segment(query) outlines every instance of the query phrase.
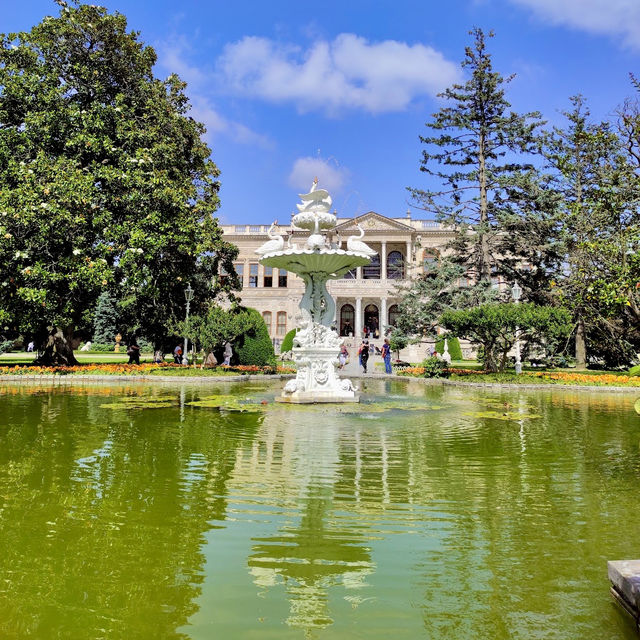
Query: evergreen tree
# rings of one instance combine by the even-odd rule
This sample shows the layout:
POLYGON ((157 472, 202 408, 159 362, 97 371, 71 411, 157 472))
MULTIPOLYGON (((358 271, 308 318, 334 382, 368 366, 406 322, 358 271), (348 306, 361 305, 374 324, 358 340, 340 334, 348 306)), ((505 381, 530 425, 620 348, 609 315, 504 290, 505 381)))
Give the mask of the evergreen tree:
POLYGON ((108 292, 103 292, 98 299, 96 309, 94 316, 94 327, 93 342, 97 344, 110 344, 114 342, 116 333, 117 313, 115 301, 108 292))
POLYGON ((500 273, 502 256, 496 245, 501 232, 500 221, 506 190, 533 167, 521 158, 538 151, 540 141, 535 129, 542 124, 538 112, 520 115, 509 110, 511 104, 505 99, 504 87, 514 76, 505 78, 493 69, 491 57, 486 48, 485 33, 476 27, 471 33, 474 39, 473 46, 467 47, 462 67, 470 76, 464 84, 456 84, 439 95, 448 102, 426 126, 435 133, 419 138, 428 147, 423 152, 420 170, 442 182, 443 187, 436 190, 410 189, 418 206, 435 214, 438 221, 455 229, 455 238, 450 245, 454 258, 476 282, 489 282, 493 273, 500 273))

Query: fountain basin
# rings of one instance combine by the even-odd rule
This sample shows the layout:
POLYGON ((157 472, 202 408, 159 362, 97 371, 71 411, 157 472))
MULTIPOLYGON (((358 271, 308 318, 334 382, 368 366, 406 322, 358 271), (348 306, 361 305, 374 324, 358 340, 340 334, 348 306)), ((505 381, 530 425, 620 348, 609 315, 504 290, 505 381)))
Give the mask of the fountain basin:
POLYGON ((334 249, 313 250, 309 249, 289 249, 266 254, 261 259, 262 264, 269 267, 287 270, 297 274, 318 273, 327 274, 327 279, 337 279, 353 268, 366 265, 370 262, 370 257, 363 253, 334 249))

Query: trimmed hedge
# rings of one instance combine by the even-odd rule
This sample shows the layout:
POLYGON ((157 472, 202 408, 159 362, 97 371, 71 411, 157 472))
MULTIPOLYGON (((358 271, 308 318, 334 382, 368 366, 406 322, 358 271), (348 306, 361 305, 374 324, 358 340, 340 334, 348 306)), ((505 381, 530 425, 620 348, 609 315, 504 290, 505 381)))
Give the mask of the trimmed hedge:
POLYGON ((247 313, 254 316, 256 328, 248 332, 239 338, 233 346, 238 360, 238 364, 243 365, 270 366, 275 366, 276 362, 274 349, 267 327, 261 314, 256 309, 248 308, 247 313))
POLYGON ((637 365, 629 369, 629 376, 635 377, 636 376, 640 376, 640 365, 637 365))
POLYGON ((287 333, 284 338, 281 344, 280 351, 281 354, 285 353, 292 350, 293 346, 293 339, 297 331, 298 330, 294 328, 287 333))
MULTIPOLYGON (((463 360, 463 356, 458 338, 454 337, 448 339, 448 350, 452 360, 463 360)), ((436 342, 436 350, 441 356, 444 352, 444 338, 439 338, 436 342)))

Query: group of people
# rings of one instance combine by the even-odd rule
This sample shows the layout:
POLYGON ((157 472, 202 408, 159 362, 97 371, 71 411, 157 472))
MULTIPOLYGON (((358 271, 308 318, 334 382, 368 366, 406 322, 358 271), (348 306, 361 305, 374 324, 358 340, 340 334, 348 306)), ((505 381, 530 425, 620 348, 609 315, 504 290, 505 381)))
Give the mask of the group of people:
MULTIPOLYGON (((385 366, 385 373, 392 374, 391 359, 391 351, 389 339, 385 339, 382 348, 378 349, 373 343, 369 343, 368 339, 364 339, 361 344, 358 350, 359 365, 363 368, 363 371, 366 375, 367 371, 369 357, 377 352, 382 356, 385 366)), ((349 357, 349 353, 345 345, 342 344, 338 358, 339 362, 339 369, 343 369, 348 361, 349 357)))

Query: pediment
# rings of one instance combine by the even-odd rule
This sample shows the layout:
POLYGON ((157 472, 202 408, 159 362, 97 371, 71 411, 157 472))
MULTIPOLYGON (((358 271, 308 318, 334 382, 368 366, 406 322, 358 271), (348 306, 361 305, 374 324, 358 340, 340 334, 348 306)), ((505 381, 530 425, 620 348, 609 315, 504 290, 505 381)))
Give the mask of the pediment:
POLYGON ((372 211, 371 211, 337 225, 336 230, 339 233, 357 232, 355 225, 357 223, 367 232, 397 232, 410 233, 416 231, 413 227, 399 222, 372 211))

